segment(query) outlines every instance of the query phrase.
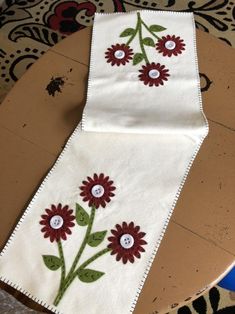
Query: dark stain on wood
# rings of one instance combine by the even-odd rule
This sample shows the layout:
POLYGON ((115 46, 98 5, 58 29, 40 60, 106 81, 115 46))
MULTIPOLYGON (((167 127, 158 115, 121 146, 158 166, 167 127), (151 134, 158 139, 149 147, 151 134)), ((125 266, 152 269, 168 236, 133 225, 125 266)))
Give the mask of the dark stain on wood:
POLYGON ((201 92, 204 92, 209 90, 210 86, 213 82, 214 81, 211 81, 205 73, 199 73, 199 74, 201 81, 201 85, 204 85, 202 86, 201 87, 201 92))
POLYGON ((180 304, 176 303, 173 303, 171 306, 172 309, 178 306, 180 304))
POLYGON ((23 126, 23 128, 27 126, 27 124, 23 124, 22 128, 23 126))
POLYGON ((188 301, 192 299, 191 295, 190 297, 187 298, 183 301, 188 301))
POLYGON ((64 83, 64 78, 62 77, 55 77, 57 78, 52 77, 51 80, 47 86, 46 89, 49 95, 50 95, 54 97, 56 93, 57 92, 61 93, 62 92, 61 87, 64 85, 65 81, 64 83))

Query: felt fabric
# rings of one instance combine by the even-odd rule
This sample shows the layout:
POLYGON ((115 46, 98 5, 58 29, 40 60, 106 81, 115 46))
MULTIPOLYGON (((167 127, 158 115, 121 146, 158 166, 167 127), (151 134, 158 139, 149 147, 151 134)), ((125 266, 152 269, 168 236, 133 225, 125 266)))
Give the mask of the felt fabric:
POLYGON ((141 11, 124 14, 96 14, 94 26, 87 101, 81 125, 76 128, 62 153, 36 193, 16 227, 1 254, 0 263, 0 275, 3 280, 55 312, 62 313, 101 314, 116 314, 133 312, 145 280, 147 276, 192 163, 208 131, 207 123, 202 109, 197 62, 193 14, 182 13, 141 11), (112 32, 106 31, 112 28, 112 32))

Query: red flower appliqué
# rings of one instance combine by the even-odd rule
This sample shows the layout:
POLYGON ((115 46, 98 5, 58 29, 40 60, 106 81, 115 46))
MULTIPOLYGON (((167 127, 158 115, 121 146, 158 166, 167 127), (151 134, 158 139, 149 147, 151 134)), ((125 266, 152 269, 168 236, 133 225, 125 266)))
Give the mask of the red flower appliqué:
POLYGON ((80 24, 77 20, 78 13, 82 11, 85 11, 86 16, 89 17, 93 16, 96 10, 96 6, 92 3, 88 1, 86 2, 78 3, 74 1, 68 1, 60 3, 55 7, 55 13, 48 18, 48 25, 51 29, 56 30, 64 34, 68 35, 79 30, 83 29, 85 26, 80 24))
POLYGON ((164 67, 166 66, 159 64, 161 63, 150 63, 152 64, 143 65, 141 70, 138 71, 142 74, 139 75, 139 79, 144 82, 145 85, 153 86, 155 85, 156 86, 163 85, 165 80, 166 81, 167 81, 169 76, 169 70, 164 67))
POLYGON ((134 54, 132 49, 124 44, 115 44, 117 45, 112 45, 110 49, 109 47, 105 53, 105 58, 106 58, 108 63, 111 63, 112 66, 117 65, 117 66, 124 65, 129 62, 132 58, 133 54, 134 54))
POLYGON ((71 234, 72 233, 70 229, 70 228, 74 226, 73 219, 74 221, 75 217, 74 215, 72 215, 73 211, 71 208, 70 210, 68 205, 64 206, 60 204, 56 205, 58 206, 52 205, 51 204, 51 209, 45 209, 46 213, 46 214, 41 215, 42 219, 39 223, 44 226, 41 230, 44 234, 44 238, 50 238, 50 242, 57 241, 57 242, 61 239, 66 240, 67 238, 67 234, 71 234))
POLYGON ((101 175, 94 174, 93 178, 89 177, 87 177, 87 181, 82 181, 83 185, 80 188, 82 192, 80 194, 83 198, 84 203, 85 202, 89 202, 88 204, 91 208, 91 206, 95 206, 97 208, 100 206, 105 207, 107 202, 110 202, 111 199, 115 194, 112 192, 117 188, 113 186, 113 181, 109 180, 109 176, 105 177, 103 173, 99 174, 101 175))
POLYGON ((171 57, 172 55, 177 56, 177 55, 182 53, 183 50, 185 50, 185 44, 183 40, 178 36, 177 38, 174 34, 173 36, 167 35, 166 37, 164 36, 160 39, 158 41, 156 45, 156 49, 161 53, 165 56, 171 57))
POLYGON ((116 224, 116 229, 112 229, 111 232, 114 235, 108 238, 110 243, 107 247, 111 249, 111 255, 116 254, 116 260, 119 261, 122 259, 122 261, 125 265, 129 261, 134 264, 135 257, 140 259, 141 255, 140 252, 146 252, 142 245, 146 245, 147 243, 143 238, 145 235, 145 233, 140 231, 140 226, 134 226, 133 222, 129 223, 129 225, 125 222, 123 222, 122 225, 116 224))

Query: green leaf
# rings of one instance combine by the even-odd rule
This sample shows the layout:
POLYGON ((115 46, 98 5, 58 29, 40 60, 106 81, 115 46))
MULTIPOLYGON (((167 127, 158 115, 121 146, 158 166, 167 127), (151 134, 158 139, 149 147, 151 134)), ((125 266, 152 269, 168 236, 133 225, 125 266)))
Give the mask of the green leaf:
POLYGON ((136 53, 133 58, 133 65, 136 65, 141 62, 144 58, 143 54, 139 53, 136 53))
POLYGON ((107 232, 106 229, 105 231, 97 232, 90 234, 90 235, 87 242, 91 247, 97 247, 104 239, 107 232))
POLYGON ((135 33, 135 29, 131 28, 128 28, 124 30, 120 35, 120 37, 125 37, 133 35, 135 33))
POLYGON ((61 267, 62 266, 62 262, 61 259, 56 256, 50 255, 43 255, 43 259, 44 263, 47 267, 49 269, 53 271, 55 271, 61 267))
POLYGON ((155 47, 155 44, 153 39, 149 37, 147 37, 143 39, 143 44, 147 46, 155 47))
POLYGON ((150 31, 155 32, 160 32, 165 30, 167 29, 159 25, 152 25, 149 27, 150 31))
POLYGON ((77 224, 81 226, 85 226, 88 225, 89 221, 89 216, 88 214, 83 207, 78 204, 76 204, 76 220, 77 224))
POLYGON ((102 276, 105 274, 105 273, 94 270, 88 269, 80 269, 78 273, 78 275, 79 279, 83 282, 89 283, 93 282, 97 280, 102 276))

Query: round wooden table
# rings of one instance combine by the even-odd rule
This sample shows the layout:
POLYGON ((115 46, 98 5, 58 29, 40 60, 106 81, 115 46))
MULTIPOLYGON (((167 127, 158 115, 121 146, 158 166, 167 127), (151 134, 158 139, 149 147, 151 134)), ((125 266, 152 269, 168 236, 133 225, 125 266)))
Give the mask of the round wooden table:
MULTIPOLYGON (((235 231, 233 224, 235 220, 234 201, 235 171, 235 109, 232 95, 235 79, 231 69, 234 53, 230 47, 206 33, 197 31, 199 62, 202 84, 204 109, 210 125, 209 135, 202 146, 190 172, 159 250, 141 294, 134 314, 145 314, 165 313, 195 298, 217 282, 228 272, 234 262, 235 246, 235 231)), ((0 107, 0 143, 1 147, 0 162, 0 184, 1 188, 0 199, 1 208, 0 231, 0 244, 3 245, 16 222, 42 179, 55 161, 71 132, 80 121, 83 108, 85 104, 90 49, 91 29, 87 28, 70 36, 51 49, 28 70, 11 91, 0 107)), ((2 288, 10 292, 25 304, 35 309, 47 312, 43 308, 6 285, 1 283, 2 288)))

